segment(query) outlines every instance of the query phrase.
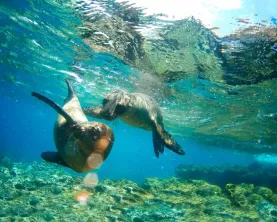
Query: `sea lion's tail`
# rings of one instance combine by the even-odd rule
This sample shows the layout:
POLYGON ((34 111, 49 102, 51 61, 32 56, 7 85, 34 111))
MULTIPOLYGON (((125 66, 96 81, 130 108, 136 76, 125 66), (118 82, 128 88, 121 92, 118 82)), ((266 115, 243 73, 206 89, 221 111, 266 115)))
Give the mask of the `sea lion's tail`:
POLYGON ((167 148, 180 155, 185 155, 185 153, 183 149, 181 147, 167 131, 160 126, 158 124, 157 128, 154 128, 153 131, 153 138, 154 150, 157 157, 159 157, 159 153, 163 153, 164 149, 164 145, 167 148))
POLYGON ((32 96, 33 96, 42 101, 50 106, 61 115, 68 121, 71 123, 75 122, 74 121, 71 116, 67 113, 57 104, 53 101, 46 97, 38 93, 34 92, 32 92, 32 96))

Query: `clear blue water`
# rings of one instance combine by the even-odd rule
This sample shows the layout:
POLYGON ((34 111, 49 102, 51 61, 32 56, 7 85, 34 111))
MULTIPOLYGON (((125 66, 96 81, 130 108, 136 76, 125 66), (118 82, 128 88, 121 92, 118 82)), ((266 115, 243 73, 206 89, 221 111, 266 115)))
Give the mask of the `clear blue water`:
MULTIPOLYGON (((130 75, 136 76, 137 71, 111 55, 95 52, 84 43, 74 27, 80 25, 80 20, 72 14, 71 8, 52 1, 37 3, 30 1, 15 2, 7 0, 1 8, 2 39, 1 48, 1 102, 2 106, 0 118, 2 123, 1 132, 2 137, 1 154, 16 160, 27 162, 40 161, 40 153, 44 151, 54 151, 55 147, 52 135, 53 125, 57 114, 50 108, 32 98, 29 93, 36 91, 44 93, 59 104, 63 104, 63 99, 67 93, 63 79, 74 74, 77 80, 82 78, 84 82, 73 84, 83 105, 98 105, 103 97, 114 88, 132 89, 132 85, 129 79, 130 75), (85 69, 84 74, 79 76, 73 71, 75 63, 85 69)), ((188 138, 175 136, 177 140, 187 153, 185 156, 179 156, 167 150, 158 160, 154 155, 152 145, 152 136, 150 132, 128 126, 116 119, 115 123, 105 122, 113 128, 116 137, 116 141, 111 155, 103 165, 99 171, 100 178, 125 178, 141 182, 147 177, 169 177, 174 175, 175 168, 180 164, 210 165, 219 164, 249 164, 254 158, 250 155, 226 150, 219 147, 205 146, 198 141, 188 138)), ((166 123, 171 122, 165 119, 166 123)))
MULTIPOLYGON (((167 178, 175 175, 175 168, 180 164, 210 165, 231 164, 239 164, 246 165, 252 162, 253 158, 251 155, 242 154, 211 147, 206 147, 192 140, 176 137, 177 140, 187 153, 185 156, 179 156, 167 150, 160 158, 156 158, 153 151, 152 136, 150 132, 135 128, 116 120, 116 124, 106 123, 111 126, 116 137, 112 152, 101 168, 98 172, 100 178, 120 179, 124 178, 133 180, 137 182, 142 183, 147 176, 167 178)), ((1 95, 1 102, 5 104, 5 108, 0 110, 2 125, 1 132, 2 138, 1 155, 7 156, 15 160, 24 162, 41 161, 40 157, 40 153, 46 151, 54 151, 56 150, 52 135, 54 122, 57 115, 51 108, 40 102, 38 102, 30 96, 30 91, 25 90, 20 85, 2 84, 6 86, 2 88, 5 92, 10 92, 9 95, 1 95)), ((59 93, 59 88, 53 89, 59 93)), ((65 94, 64 89, 61 93, 65 94)), ((62 103, 62 98, 59 102, 62 103)))

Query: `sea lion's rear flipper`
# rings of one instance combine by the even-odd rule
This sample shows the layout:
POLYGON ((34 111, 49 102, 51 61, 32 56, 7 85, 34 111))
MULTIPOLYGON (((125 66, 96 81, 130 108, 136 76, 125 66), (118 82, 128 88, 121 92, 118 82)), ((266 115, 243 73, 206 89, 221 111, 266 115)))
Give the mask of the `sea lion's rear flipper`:
POLYGON ((48 162, 54 163, 67 167, 69 167, 62 158, 58 152, 53 152, 47 151, 49 152, 42 152, 41 154, 41 158, 48 162))
MULTIPOLYGON (((167 148, 180 155, 184 155, 185 153, 181 147, 167 131, 160 125, 155 122, 153 122, 153 142, 154 140, 154 135, 161 141, 162 147, 164 146, 167 148)), ((155 143, 154 141, 154 145, 155 151, 156 153, 155 143)), ((159 152, 163 153, 163 149, 159 152)))
POLYGON ((163 153, 164 151, 164 145, 162 140, 157 130, 153 129, 152 133, 153 135, 153 140, 154 150, 156 157, 159 157, 159 153, 163 153))
POLYGON ((44 102, 50 106, 61 115, 70 123, 74 123, 74 121, 69 114, 64 111, 61 107, 54 102, 48 98, 38 93, 34 92, 32 92, 32 96, 33 96, 44 102))
POLYGON ((185 155, 185 153, 183 149, 181 147, 172 136, 172 135, 168 133, 165 129, 163 129, 162 136, 162 138, 164 142, 165 147, 176 153, 180 155, 185 155))

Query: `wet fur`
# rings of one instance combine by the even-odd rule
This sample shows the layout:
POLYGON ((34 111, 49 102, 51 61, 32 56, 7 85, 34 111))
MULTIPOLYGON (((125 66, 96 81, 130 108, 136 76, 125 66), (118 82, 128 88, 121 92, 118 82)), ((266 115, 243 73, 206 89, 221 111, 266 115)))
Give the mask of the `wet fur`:
POLYGON ((88 107, 83 109, 85 114, 97 118, 102 118, 108 120, 112 120, 118 118, 129 125, 144 129, 145 130, 151 130, 153 134, 153 142, 155 155, 159 158, 159 154, 164 152, 164 146, 173 151, 181 155, 185 154, 180 146, 173 138, 164 128, 162 115, 159 107, 156 103, 154 99, 144 94, 138 93, 129 93, 122 90, 116 90, 105 97, 103 101, 102 106, 96 107, 88 107))
POLYGON ((84 172, 90 170, 87 165, 87 160, 89 156, 97 150, 103 157, 103 160, 106 159, 110 152, 113 144, 114 138, 112 130, 105 124, 98 122, 88 122, 88 121, 81 107, 78 99, 69 81, 67 79, 66 81, 68 88, 68 95, 62 108, 49 99, 37 93, 32 93, 32 95, 46 103, 55 109, 59 113, 55 123, 53 132, 55 144, 58 152, 46 152, 42 153, 42 158, 50 162, 52 162, 67 166, 77 172, 84 172), (105 138, 109 138, 109 143, 108 147, 102 147, 98 144, 99 140, 105 138))

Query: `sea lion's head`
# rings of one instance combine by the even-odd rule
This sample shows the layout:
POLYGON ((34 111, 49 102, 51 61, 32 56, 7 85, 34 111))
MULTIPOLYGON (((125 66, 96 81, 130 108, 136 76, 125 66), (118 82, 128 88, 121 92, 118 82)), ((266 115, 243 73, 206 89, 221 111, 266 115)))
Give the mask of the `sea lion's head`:
POLYGON ((74 138, 76 142, 75 148, 78 149, 80 154, 83 158, 82 168, 79 170, 82 172, 86 172, 94 169, 100 166, 103 161, 107 158, 112 148, 114 141, 114 136, 111 128, 106 125, 102 123, 96 122, 86 122, 74 126, 74 138))

